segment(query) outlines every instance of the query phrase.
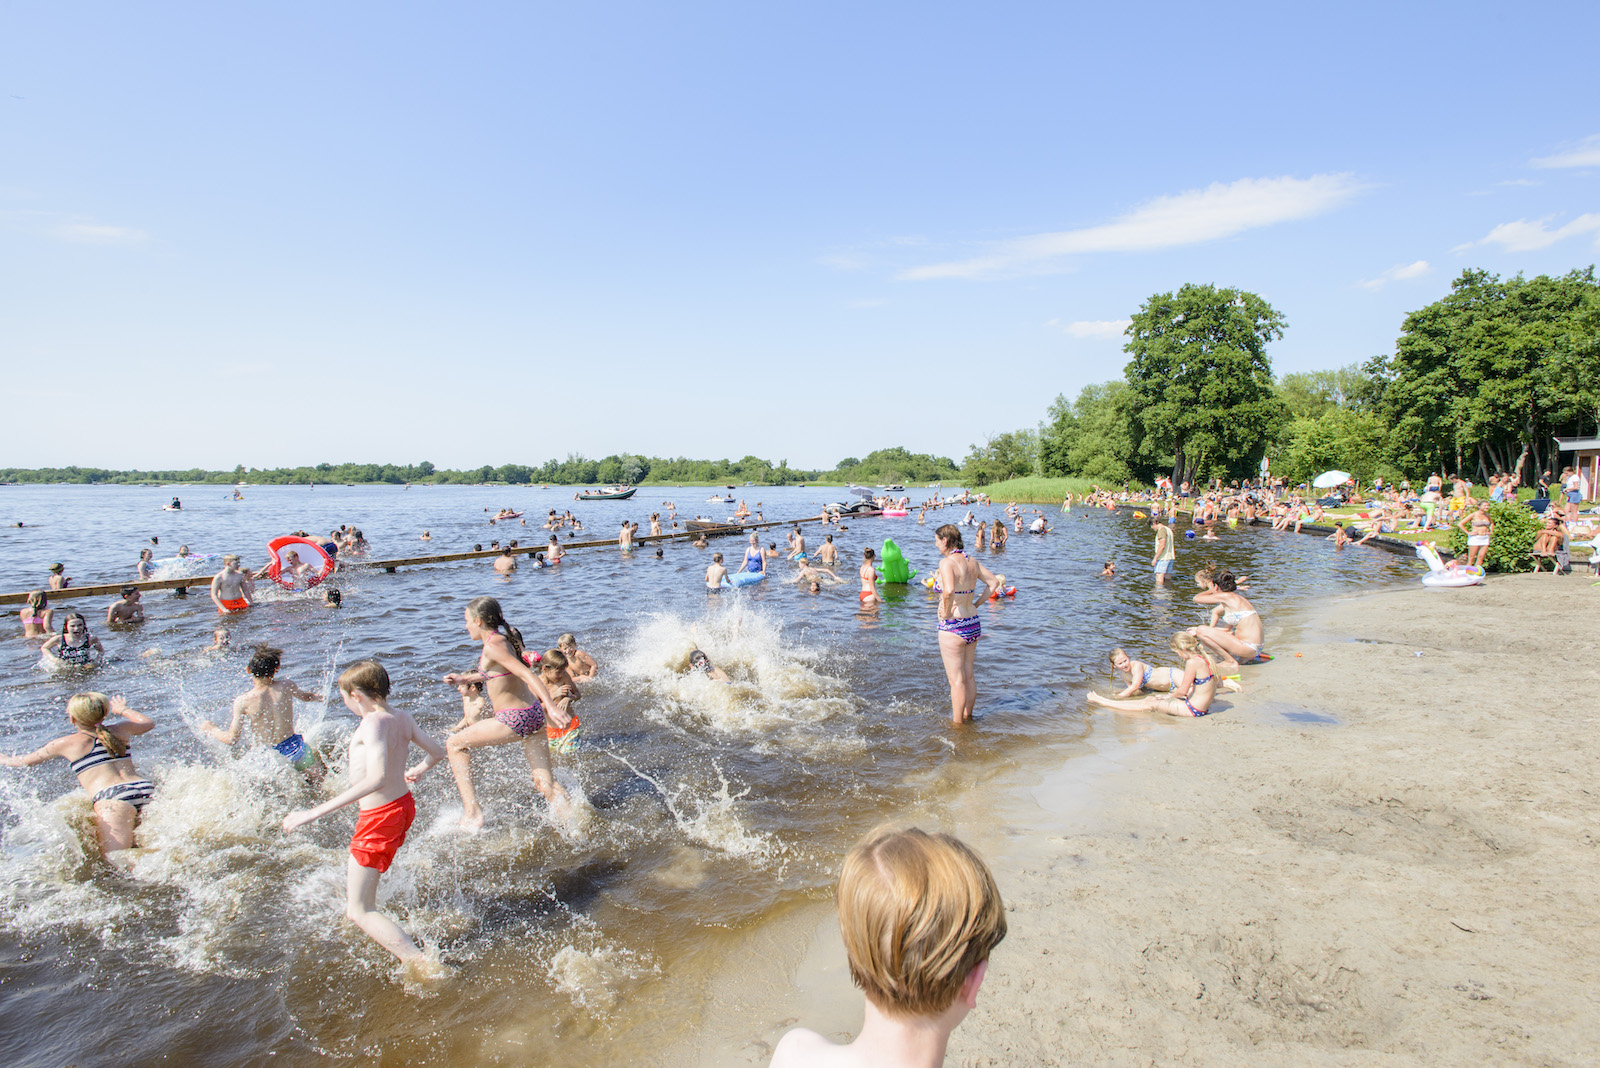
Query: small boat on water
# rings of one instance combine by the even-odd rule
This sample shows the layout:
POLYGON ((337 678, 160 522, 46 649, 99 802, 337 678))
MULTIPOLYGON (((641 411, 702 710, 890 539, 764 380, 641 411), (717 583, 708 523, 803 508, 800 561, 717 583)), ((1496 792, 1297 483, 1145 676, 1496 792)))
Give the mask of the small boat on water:
POLYGON ((637 491, 637 487, 630 487, 625 489, 621 487, 614 487, 609 489, 602 489, 575 494, 573 499, 581 501, 616 500, 625 500, 631 498, 637 491))

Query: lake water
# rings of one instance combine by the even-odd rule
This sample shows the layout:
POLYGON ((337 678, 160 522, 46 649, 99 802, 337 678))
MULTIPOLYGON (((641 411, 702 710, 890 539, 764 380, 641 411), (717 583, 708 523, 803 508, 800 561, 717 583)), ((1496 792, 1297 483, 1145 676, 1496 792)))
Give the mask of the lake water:
MULTIPOLYGON (((577 550, 560 567, 495 577, 488 561, 336 575, 345 608, 269 588, 259 607, 229 619, 233 649, 204 653, 217 617, 202 589, 183 599, 152 590, 142 627, 112 633, 101 623, 109 597, 55 602, 84 612, 111 660, 88 679, 47 674, 10 611, 0 654, 0 751, 23 753, 64 732, 65 697, 82 688, 124 694, 159 725, 135 744, 136 765, 159 785, 140 827, 142 853, 131 877, 114 874, 97 858, 87 801, 63 762, 0 772, 0 1062, 18 1068, 79 1063, 499 1063, 644 1063, 700 1026, 706 978, 725 948, 801 902, 825 899, 842 852, 868 828, 899 813, 938 814, 942 800, 976 788, 997 769, 1060 762, 1122 743, 1127 717, 1086 715, 1083 692, 1106 681, 1111 646, 1160 663, 1172 631, 1204 620, 1186 576, 1208 559, 1248 573, 1272 643, 1276 616, 1316 595, 1391 584, 1415 576, 1415 562, 1374 548, 1336 552, 1318 537, 1224 527, 1219 542, 1179 541, 1179 587, 1152 591, 1149 532, 1140 519, 1077 508, 1046 537, 1018 535, 985 562, 1020 588, 1015 599, 984 606, 976 725, 953 729, 935 635, 936 597, 919 583, 890 590, 885 608, 860 613, 852 573, 863 547, 893 536, 925 575, 937 564, 932 530, 966 511, 948 508, 922 527, 912 519, 858 519, 836 534, 848 583, 818 596, 782 582, 794 566, 780 560, 765 583, 712 598, 702 586, 709 553, 677 541, 623 555, 616 548, 577 550), (548 822, 516 745, 474 751, 473 770, 489 823, 478 835, 455 831, 461 801, 444 765, 417 785, 418 822, 383 883, 382 906, 443 954, 452 976, 414 989, 398 980, 391 959, 343 919, 345 856, 354 811, 335 813, 288 839, 277 828, 284 814, 317 798, 280 759, 241 745, 231 752, 197 734, 201 718, 224 724, 254 642, 285 648, 283 676, 329 695, 337 672, 358 657, 381 658, 395 683, 392 697, 438 737, 460 716, 460 699, 439 677, 476 664, 461 618, 468 600, 492 594, 535 649, 572 630, 603 667, 579 704, 585 742, 555 763, 582 811, 577 827, 548 822), (682 674, 696 645, 735 678, 730 687, 682 674), (1096 577, 1105 558, 1126 572, 1113 582, 1096 577)), ((79 585, 132 579, 139 549, 159 536, 159 554, 239 552, 258 565, 275 535, 356 524, 380 559, 458 551, 498 538, 542 543, 545 510, 573 508, 596 539, 675 500, 680 516, 728 514, 704 489, 645 487, 632 501, 574 504, 571 491, 522 487, 248 487, 238 503, 221 487, 0 487, 0 582, 7 592, 40 587, 57 559, 79 585), (530 524, 489 527, 486 510, 525 509, 530 524), (177 492, 183 512, 160 509, 177 492)), ((298 708, 303 733, 333 759, 355 723, 336 699, 298 708)), ((811 515, 843 489, 745 488, 770 519, 811 515)), ((1149 730, 1205 729, 1201 722, 1148 725, 1149 730)), ((736 558, 739 538, 712 542, 736 558)))

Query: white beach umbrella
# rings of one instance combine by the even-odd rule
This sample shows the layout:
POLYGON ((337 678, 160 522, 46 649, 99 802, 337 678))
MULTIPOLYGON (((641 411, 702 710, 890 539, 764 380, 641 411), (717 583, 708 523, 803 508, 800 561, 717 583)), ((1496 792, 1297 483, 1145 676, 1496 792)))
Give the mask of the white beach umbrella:
POLYGON ((1350 480, 1352 476, 1348 473, 1337 470, 1330 470, 1317 476, 1312 483, 1313 487, 1319 489, 1326 489, 1336 487, 1350 480))

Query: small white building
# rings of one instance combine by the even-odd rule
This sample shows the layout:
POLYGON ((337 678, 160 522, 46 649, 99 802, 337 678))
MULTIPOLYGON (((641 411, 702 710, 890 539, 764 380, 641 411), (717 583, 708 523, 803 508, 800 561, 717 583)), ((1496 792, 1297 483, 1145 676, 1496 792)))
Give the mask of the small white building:
POLYGON ((1595 499, 1596 488, 1600 486, 1600 437, 1564 437, 1556 436, 1555 440, 1562 455, 1561 466, 1572 466, 1579 474, 1581 479, 1582 499, 1586 501, 1595 499))

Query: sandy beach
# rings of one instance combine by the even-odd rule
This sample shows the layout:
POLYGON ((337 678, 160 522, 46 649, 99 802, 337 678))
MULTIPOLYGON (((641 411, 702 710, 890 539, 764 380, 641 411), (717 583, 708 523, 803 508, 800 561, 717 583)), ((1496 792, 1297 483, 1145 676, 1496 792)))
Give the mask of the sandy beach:
MULTIPOLYGON (((997 951, 977 1009, 953 1037, 948 1064, 1281 1065, 1593 1064, 1600 1041, 1596 747, 1600 684, 1595 642, 1581 631, 1596 593, 1582 577, 1504 576, 1472 590, 1409 589, 1342 598, 1267 633, 1278 660, 1246 671, 1247 690, 1206 721, 1154 722, 1165 717, 1123 716, 1135 745, 1001 791, 976 790, 944 812, 944 822, 990 857, 1010 910, 1010 935, 997 951)), ((787 932, 768 929, 733 956, 706 994, 723 1010, 702 1035, 700 1063, 763 1063, 771 1043, 796 1021, 843 1038, 859 1024, 859 998, 850 987, 831 918, 823 905, 798 910, 787 932)))

